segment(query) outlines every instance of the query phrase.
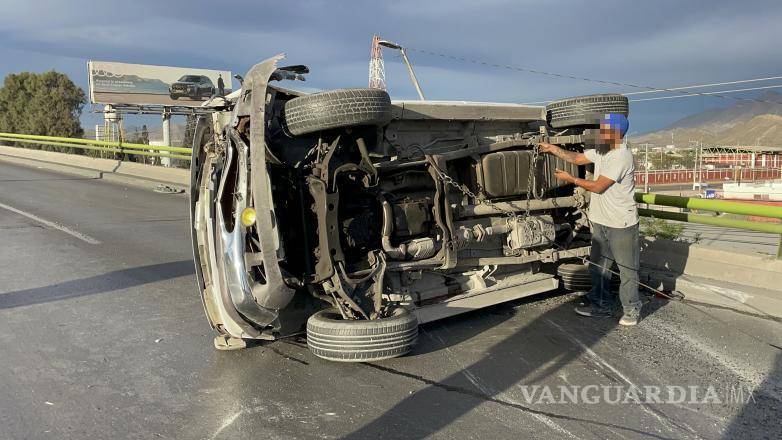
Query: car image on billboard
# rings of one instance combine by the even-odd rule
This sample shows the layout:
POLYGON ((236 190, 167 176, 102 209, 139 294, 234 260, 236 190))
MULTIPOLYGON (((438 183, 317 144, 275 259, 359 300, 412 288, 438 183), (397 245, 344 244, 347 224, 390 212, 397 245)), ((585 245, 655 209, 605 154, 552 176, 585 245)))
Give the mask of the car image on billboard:
POLYGON ((200 101, 208 98, 214 95, 217 89, 210 79, 206 76, 202 75, 184 75, 176 82, 169 87, 169 95, 171 99, 176 100, 183 98, 200 101))
POLYGON ((206 100, 215 96, 223 96, 231 92, 231 72, 214 70, 161 66, 94 61, 90 61, 88 65, 89 73, 91 102, 98 104, 152 105, 198 107, 206 100))

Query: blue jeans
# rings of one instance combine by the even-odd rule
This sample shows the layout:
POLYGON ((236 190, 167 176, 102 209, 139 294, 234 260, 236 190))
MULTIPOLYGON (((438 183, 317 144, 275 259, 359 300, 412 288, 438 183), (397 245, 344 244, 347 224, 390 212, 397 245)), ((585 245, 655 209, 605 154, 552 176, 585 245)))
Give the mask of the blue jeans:
POLYGON ((625 313, 632 311, 640 311, 642 305, 638 289, 638 271, 640 263, 639 230, 638 224, 625 228, 614 228, 595 223, 592 223, 592 239, 590 257, 591 264, 589 268, 592 281, 592 289, 587 296, 591 303, 598 308, 611 308, 615 303, 615 299, 610 290, 611 278, 612 274, 610 270, 615 261, 619 269, 621 285, 619 291, 620 300, 625 313))

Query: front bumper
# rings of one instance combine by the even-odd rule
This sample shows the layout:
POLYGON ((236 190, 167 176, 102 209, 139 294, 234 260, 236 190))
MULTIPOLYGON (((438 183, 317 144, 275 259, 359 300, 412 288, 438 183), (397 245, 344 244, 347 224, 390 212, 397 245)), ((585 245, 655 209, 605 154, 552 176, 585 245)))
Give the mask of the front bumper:
MULTIPOLYGON (((255 65, 247 74, 244 88, 250 92, 242 95, 234 109, 232 121, 247 115, 251 121, 250 144, 246 145, 231 125, 224 130, 225 153, 223 164, 224 171, 233 162, 238 168, 236 183, 227 183, 224 174, 219 180, 212 177, 212 160, 215 152, 206 153, 203 161, 194 161, 194 182, 191 190, 195 257, 205 311, 213 327, 221 333, 235 338, 252 339, 270 339, 279 327, 279 311, 288 305, 296 292, 284 282, 277 256, 279 241, 266 165, 264 131, 266 91, 269 79, 276 68, 279 56, 255 65), (262 283, 250 277, 246 260, 246 234, 256 230, 253 238, 260 250, 254 255, 254 266, 260 266, 263 276, 262 283), (249 202, 246 196, 252 187, 253 205, 257 213, 256 226, 253 230, 241 228, 238 217, 249 202), (221 206, 223 192, 236 195, 237 203, 231 209, 223 210, 221 206), (233 212, 234 219, 227 223, 224 212, 233 212), (234 228, 225 228, 228 223, 234 223, 234 228), (236 184, 235 188, 225 187, 230 184, 236 184)), ((199 147, 194 145, 194 158, 199 147)))

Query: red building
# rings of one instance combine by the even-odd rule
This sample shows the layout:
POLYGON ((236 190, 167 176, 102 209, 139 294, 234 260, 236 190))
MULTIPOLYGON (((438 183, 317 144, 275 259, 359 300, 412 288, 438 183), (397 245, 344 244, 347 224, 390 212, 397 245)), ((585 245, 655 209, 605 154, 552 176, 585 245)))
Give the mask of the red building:
MULTIPOLYGON (((723 182, 728 181, 737 182, 758 181, 782 179, 782 147, 746 146, 720 146, 718 147, 705 147, 699 153, 697 169, 649 170, 648 174, 649 184, 654 185, 677 183, 690 183, 694 181, 705 182, 723 182)), ((637 185, 644 185, 646 173, 641 165, 636 171, 635 181, 637 185)))

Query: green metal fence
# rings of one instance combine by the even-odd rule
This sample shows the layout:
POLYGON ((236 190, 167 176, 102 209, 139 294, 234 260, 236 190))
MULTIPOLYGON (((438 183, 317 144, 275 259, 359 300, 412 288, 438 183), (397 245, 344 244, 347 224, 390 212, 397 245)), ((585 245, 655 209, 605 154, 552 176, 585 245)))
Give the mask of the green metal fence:
POLYGON ((108 152, 112 153, 158 157, 166 157, 185 160, 191 160, 191 149, 183 147, 159 146, 131 143, 92 140, 60 137, 8 133, 4 133, 0 132, 0 141, 6 141, 29 144, 63 147, 86 150, 108 152))
MULTIPOLYGON (((778 219, 782 219, 782 206, 776 206, 708 199, 692 198, 657 194, 641 193, 635 193, 635 202, 686 209, 694 209, 714 212, 735 214, 778 219)), ((695 214, 687 212, 675 212, 650 209, 639 209, 639 215, 649 217, 685 222, 695 223, 762 232, 771 233, 780 235, 780 243, 777 253, 777 258, 782 258, 782 223, 753 221, 711 216, 695 214)))

